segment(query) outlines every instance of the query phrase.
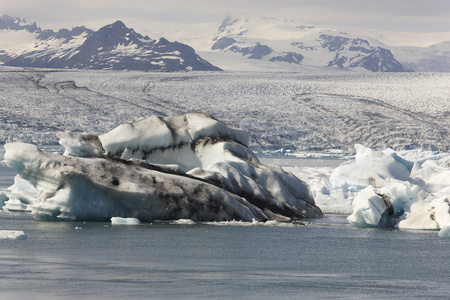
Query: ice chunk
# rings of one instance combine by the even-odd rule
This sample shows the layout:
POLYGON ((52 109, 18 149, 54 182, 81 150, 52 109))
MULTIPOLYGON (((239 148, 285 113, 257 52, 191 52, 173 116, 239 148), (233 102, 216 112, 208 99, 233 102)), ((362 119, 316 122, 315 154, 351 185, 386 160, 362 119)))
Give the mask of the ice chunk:
POLYGON ((395 217, 390 203, 386 200, 384 195, 377 194, 372 186, 368 186, 357 195, 353 201, 353 213, 347 219, 352 225, 362 227, 393 227, 395 224, 395 217))
POLYGON ((444 227, 439 231, 438 236, 441 237, 450 237, 450 226, 446 226, 444 227))
POLYGON ((235 140, 244 145, 248 145, 248 133, 240 129, 231 127, 221 122, 214 119, 208 115, 200 113, 190 113, 190 114, 165 117, 166 118, 154 117, 149 118, 133 123, 126 123, 105 134, 99 136, 102 145, 107 154, 114 155, 121 153, 126 149, 139 150, 146 152, 150 152, 157 149, 163 149, 188 144, 192 141, 196 141, 205 137, 215 138, 220 137, 235 140))
POLYGON ((400 182, 378 189, 378 193, 385 195, 386 199, 390 204, 396 217, 404 215, 405 211, 408 212, 411 210, 411 205, 419 201, 423 201, 428 195, 421 187, 412 184, 408 182, 400 182))
POLYGON ((138 219, 134 218, 126 218, 116 217, 112 217, 111 220, 111 224, 116 225, 139 225, 140 223, 140 221, 138 219))
POLYGON ((411 176, 414 180, 416 182, 429 190, 430 192, 435 193, 445 188, 450 186, 450 170, 448 167, 440 165, 439 161, 431 160, 427 160, 421 164, 420 163, 416 163, 411 174, 411 176))
POLYGON ((357 152, 354 160, 345 163, 334 170, 329 181, 323 178, 311 182, 311 187, 318 204, 323 206, 323 210, 328 212, 333 209, 352 203, 352 214, 347 218, 353 226, 388 227, 396 226, 400 228, 421 229, 439 229, 450 224, 450 213, 448 201, 450 197, 450 154, 418 150, 396 152, 390 149, 375 151, 360 145, 355 145, 357 152))
POLYGON ((28 206, 14 196, 10 196, 8 200, 4 202, 3 210, 5 211, 18 212, 30 212, 31 210, 28 206))
POLYGON ((182 173, 176 174, 163 172, 161 168, 146 164, 101 158, 91 158, 69 157, 42 152, 32 145, 19 143, 11 143, 5 145, 6 150, 5 159, 8 164, 17 168, 27 170, 21 174, 36 186, 39 192, 38 200, 33 206, 33 216, 38 219, 94 220, 103 221, 115 216, 127 217, 132 216, 144 221, 159 219, 169 220, 187 218, 198 220, 222 220, 230 218, 237 218, 250 220, 255 217, 259 219, 267 218, 260 210, 252 206, 245 200, 214 185, 196 179, 182 173))
POLYGON ((66 149, 64 155, 70 155, 84 157, 82 156, 93 157, 98 157, 102 155, 104 151, 100 142, 98 136, 94 135, 78 133, 75 133, 68 131, 64 132, 58 132, 57 135, 59 139, 59 143, 66 149))
POLYGON ((208 222, 207 224, 211 225, 220 226, 242 226, 246 227, 251 226, 259 226, 278 227, 297 227, 300 225, 304 225, 303 223, 281 222, 279 222, 275 220, 269 220, 265 222, 258 221, 254 219, 250 222, 246 222, 233 220, 229 221, 213 222, 208 222))
POLYGON ((350 186, 355 186, 362 189, 370 185, 374 187, 380 187, 388 185, 394 182, 411 181, 408 170, 405 165, 399 162, 390 155, 379 151, 372 150, 361 145, 355 145, 357 153, 354 160, 343 164, 336 169, 330 177, 330 181, 334 189, 335 188, 344 188, 350 186))
POLYGON ((176 220, 170 223, 170 224, 183 225, 193 225, 197 223, 189 219, 178 219, 180 220, 176 220))
MULTIPOLYGON (((4 210, 13 211, 31 211, 31 208, 28 207, 37 201, 37 191, 35 187, 29 181, 25 180, 20 176, 16 175, 14 179, 14 184, 8 188, 5 195, 7 199, 4 200, 4 210)), ((1 202, 0 205, 1 208, 1 202)))
POLYGON ((23 239, 27 239, 27 235, 23 232, 25 231, 11 230, 0 230, 0 239, 13 239, 18 240, 23 239))
POLYGON ((413 204, 405 219, 398 224, 399 228, 406 229, 439 229, 450 225, 450 202, 449 204, 450 195, 446 196, 435 199, 430 202, 420 201, 413 204))

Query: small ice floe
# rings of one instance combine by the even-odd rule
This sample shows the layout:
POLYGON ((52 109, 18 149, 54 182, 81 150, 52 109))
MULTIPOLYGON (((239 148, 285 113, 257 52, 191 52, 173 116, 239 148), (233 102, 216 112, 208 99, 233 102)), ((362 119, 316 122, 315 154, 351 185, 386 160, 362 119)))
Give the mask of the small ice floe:
POLYGON ((178 219, 180 220, 176 220, 172 222, 170 222, 170 224, 185 225, 192 225, 196 224, 195 222, 189 219, 178 219))
POLYGON ((280 227, 296 227, 300 225, 304 225, 304 224, 300 222, 296 223, 290 222, 291 223, 283 222, 279 222, 275 220, 269 220, 264 222, 253 219, 252 222, 238 221, 233 220, 231 221, 209 222, 207 224, 211 225, 222 226, 227 226, 225 225, 234 226, 261 226, 280 227))
POLYGON ((25 231, 9 230, 0 230, 0 239, 9 239, 16 240, 27 239, 27 235, 23 232, 25 231))
POLYGON ((438 236, 441 237, 448 237, 446 238, 450 237, 450 226, 446 226, 444 227, 439 231, 438 236))
POLYGON ((293 227, 297 226, 297 225, 293 223, 279 222, 275 220, 270 220, 265 222, 264 221, 261 225, 265 226, 282 227, 293 227))
POLYGON ((128 218, 116 217, 112 217, 111 220, 111 224, 116 225, 139 225, 140 223, 140 221, 138 219, 134 218, 128 218))

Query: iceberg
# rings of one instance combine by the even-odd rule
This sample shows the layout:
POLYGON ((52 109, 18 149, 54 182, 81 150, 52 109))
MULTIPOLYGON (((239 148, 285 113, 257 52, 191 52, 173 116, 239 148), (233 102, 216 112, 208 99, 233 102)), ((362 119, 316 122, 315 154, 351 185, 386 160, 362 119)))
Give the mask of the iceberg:
POLYGON ((450 237, 450 226, 444 226, 446 227, 442 228, 438 234, 439 237, 450 237))
POLYGON ((362 227, 393 227, 394 222, 393 218, 394 214, 391 203, 383 195, 376 193, 373 186, 369 185, 357 195, 353 201, 353 213, 347 219, 352 225, 362 227))
POLYGON ((0 239, 6 239, 17 240, 26 239, 28 238, 26 234, 22 231, 18 230, 0 230, 0 239))
POLYGON ((348 220, 352 225, 362 227, 397 227, 401 229, 412 229, 439 230, 450 225, 450 154, 421 150, 408 150, 396 152, 391 149, 379 150, 373 150, 357 144, 355 159, 342 164, 334 170, 328 181, 324 179, 314 181, 312 185, 312 192, 319 207, 323 202, 329 207, 337 207, 351 204, 348 220), (329 205, 335 201, 335 206, 329 205))
POLYGON ((5 163, 24 179, 30 181, 37 190, 37 200, 30 204, 34 218, 40 220, 84 220, 105 221, 115 217, 137 219, 141 221, 190 219, 194 222, 205 221, 253 220, 262 221, 275 220, 281 222, 290 222, 305 218, 322 217, 322 212, 315 204, 307 184, 293 175, 283 171, 280 167, 261 164, 255 155, 248 147, 248 133, 241 129, 232 127, 200 112, 164 117, 153 117, 121 125, 109 132, 98 136, 93 134, 68 132, 59 132, 60 144, 66 148, 63 155, 41 151, 34 145, 22 143, 9 143, 5 145, 5 163))
POLYGON ((133 218, 126 218, 116 217, 112 217, 111 220, 111 224, 116 225, 139 225, 140 223, 141 222, 137 219, 133 218))
POLYGON ((170 224, 183 225, 193 225, 197 223, 189 219, 179 219, 181 220, 177 220, 170 222, 170 224))

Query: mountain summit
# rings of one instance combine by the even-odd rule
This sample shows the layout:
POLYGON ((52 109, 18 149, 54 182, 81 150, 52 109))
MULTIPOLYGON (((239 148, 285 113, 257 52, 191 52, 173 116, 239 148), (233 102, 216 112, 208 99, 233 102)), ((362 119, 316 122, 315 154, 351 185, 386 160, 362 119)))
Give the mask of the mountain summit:
POLYGON ((36 23, 31 24, 27 23, 25 19, 12 17, 8 15, 4 15, 0 16, 0 29, 7 30, 26 30, 30 32, 42 31, 41 30, 41 29, 37 27, 36 23))
POLYGON ((63 29, 57 32, 50 30, 43 31, 34 24, 30 25, 22 19, 14 18, 5 15, 0 18, 0 33, 8 33, 26 30, 33 35, 27 43, 19 47, 0 50, 0 60, 7 66, 49 68, 130 70, 174 71, 191 70, 218 71, 221 70, 200 57, 192 47, 176 42, 170 42, 163 38, 156 40, 141 35, 120 21, 104 26, 97 31, 93 31, 84 27, 76 27, 71 30, 63 29))

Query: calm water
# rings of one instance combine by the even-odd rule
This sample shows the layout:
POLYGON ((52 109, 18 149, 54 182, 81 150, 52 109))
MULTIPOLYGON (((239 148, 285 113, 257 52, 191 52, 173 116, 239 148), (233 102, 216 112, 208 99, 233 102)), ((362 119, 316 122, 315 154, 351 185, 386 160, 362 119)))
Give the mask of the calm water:
MULTIPOLYGON (((330 215, 323 219, 309 220, 309 225, 290 228, 257 226, 238 226, 150 224, 135 226, 112 226, 108 223, 46 222, 35 222, 29 214, 0 214, 0 229, 23 230, 29 237, 24 240, 0 240, 0 299, 118 299, 122 298, 151 299, 365 299, 448 299, 450 294, 449 279, 450 239, 439 238, 436 231, 407 231, 353 228, 347 224, 345 216, 330 215)), ((0 166, 1 178, 9 171, 0 166)))
POLYGON ((437 237, 437 232, 409 232, 405 231, 353 228, 347 225, 343 216, 335 215, 325 219, 315 220, 312 224, 290 228, 257 226, 249 227, 237 226, 146 224, 135 226, 112 226, 107 223, 35 222, 27 215, 0 215, 0 226, 4 229, 24 230, 29 238, 25 240, 0 240, 0 297, 30 299, 66 298, 71 299, 87 298, 206 299, 304 299, 335 298, 350 299, 375 298, 388 299, 435 298, 449 299, 449 240, 437 237))

